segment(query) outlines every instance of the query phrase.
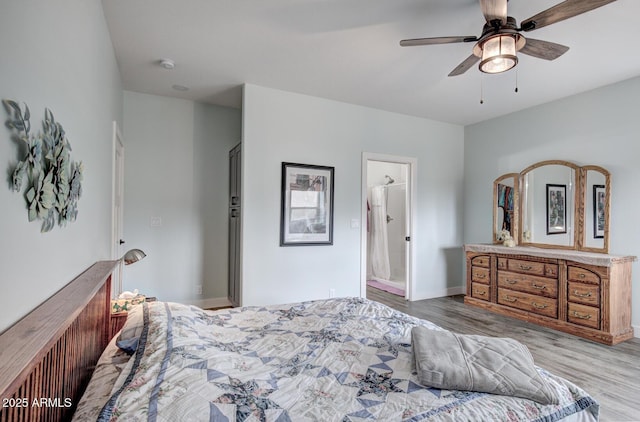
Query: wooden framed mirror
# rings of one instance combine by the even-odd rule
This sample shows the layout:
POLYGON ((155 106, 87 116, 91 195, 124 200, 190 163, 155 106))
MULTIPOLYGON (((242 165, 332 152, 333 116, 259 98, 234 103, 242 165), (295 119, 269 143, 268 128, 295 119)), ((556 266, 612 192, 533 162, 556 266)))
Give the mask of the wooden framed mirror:
POLYGON ((584 219, 582 223, 582 234, 581 243, 579 249, 586 251, 608 253, 609 243, 609 208, 611 191, 610 180, 610 173, 602 167, 590 165, 581 168, 581 186, 583 186, 584 219))
POLYGON ((510 234, 512 239, 517 241, 519 228, 519 173, 509 173, 501 176, 496 179, 493 184, 493 219, 494 223, 493 238, 493 243, 502 243, 503 241, 501 234, 502 230, 507 230, 510 234))
POLYGON ((582 227, 577 223, 583 220, 582 212, 583 208, 582 198, 579 194, 579 187, 580 167, 570 162, 558 160, 548 160, 531 165, 520 173, 520 245, 562 249, 577 249, 580 243, 578 233, 582 233, 582 227))

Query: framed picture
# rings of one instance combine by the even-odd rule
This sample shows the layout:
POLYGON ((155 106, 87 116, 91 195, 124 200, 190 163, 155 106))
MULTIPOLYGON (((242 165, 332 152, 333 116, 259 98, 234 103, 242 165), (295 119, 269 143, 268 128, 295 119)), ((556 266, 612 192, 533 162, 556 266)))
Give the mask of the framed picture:
POLYGON ((333 217, 334 167, 312 165, 282 162, 281 212, 280 246, 325 245, 333 245, 333 217))
POLYGON ((605 224, 605 213, 606 191, 604 185, 593 185, 593 210, 594 238, 604 238, 605 224))
POLYGON ((547 232, 548 235, 565 233, 567 232, 566 213, 566 185, 547 184, 546 187, 547 232))

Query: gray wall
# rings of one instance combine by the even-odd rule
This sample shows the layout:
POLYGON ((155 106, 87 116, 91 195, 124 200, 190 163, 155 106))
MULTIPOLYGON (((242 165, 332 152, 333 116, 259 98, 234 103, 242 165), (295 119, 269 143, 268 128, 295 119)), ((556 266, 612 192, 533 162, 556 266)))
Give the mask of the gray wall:
POLYGON ((0 286, 0 331, 6 328, 78 275, 96 261, 110 258, 112 170, 112 121, 122 121, 122 87, 100 0, 66 0, 46 1, 22 0, 2 2, 0 17, 0 97, 28 103, 33 131, 40 131, 45 107, 51 109, 57 121, 63 125, 72 147, 72 160, 84 162, 83 192, 78 204, 79 213, 76 221, 63 228, 56 227, 49 233, 40 233, 40 222, 29 223, 23 193, 14 193, 9 189, 8 168, 20 159, 15 143, 10 140, 10 133, 4 125, 7 115, 2 107, 0 131, 0 162, 3 182, 0 186, 0 238, 2 242, 0 286))
MULTIPOLYGON (((424 239, 415 241, 418 252, 416 298, 441 295, 449 289, 462 288, 462 275, 458 260, 451 258, 450 248, 459 248, 462 237, 461 227, 463 132, 462 127, 253 86, 249 86, 244 108, 244 137, 243 212, 249 217, 244 226, 244 290, 248 304, 327 297, 330 288, 335 288, 337 295, 360 295, 360 232, 349 227, 350 219, 360 217, 361 155, 363 151, 418 157, 419 181, 418 225, 424 239), (297 257, 280 256, 279 245, 280 161, 295 161, 336 165, 336 212, 334 246, 327 248, 284 248, 297 257), (283 285, 281 276, 291 270, 291 259, 312 260, 326 252, 329 265, 322 271, 314 268, 313 277, 327 280, 325 284, 295 283, 303 274, 287 275, 283 285), (291 292, 288 298, 283 289, 291 292)), ((123 136, 125 145, 125 237, 128 247, 139 247, 149 255, 144 261, 124 269, 124 290, 134 289, 167 300, 206 304, 227 296, 227 228, 228 152, 240 139, 241 111, 182 100, 125 91, 123 136), (151 217, 161 217, 162 226, 151 227, 151 217), (196 294, 197 284, 203 284, 203 295, 196 294)), ((303 265, 299 272, 307 273, 303 265)))
POLYGON ((450 288, 460 288, 463 283, 461 267, 463 160, 463 128, 459 126, 251 85, 245 85, 243 104, 243 282, 242 305, 290 302, 329 297, 329 290, 334 288, 337 296, 360 296, 360 229, 351 229, 351 219, 361 219, 361 183, 362 152, 369 152, 417 158, 417 235, 414 241, 417 257, 413 299, 445 294, 450 288), (330 166, 335 167, 335 193, 334 241, 332 246, 279 247, 281 165, 283 161, 330 166))
MULTIPOLYGON (((640 143, 637 138, 640 131, 640 120, 637 115, 640 108, 640 77, 629 80, 492 120, 465 127, 464 241, 468 243, 475 242, 490 242, 492 238, 492 182, 503 173, 518 172, 535 162, 551 159, 567 160, 580 165, 594 164, 606 168, 611 174, 610 254, 640 256, 640 225, 634 223, 640 214, 640 202, 637 183, 640 178, 640 143)), ((633 320, 636 336, 640 336, 640 268, 637 262, 633 266, 633 320)))
POLYGON ((124 235, 129 248, 139 247, 147 253, 145 260, 124 269, 123 286, 125 290, 139 289, 143 293, 163 300, 207 304, 201 301, 227 298, 227 225, 228 151, 240 141, 241 115, 239 110, 196 103, 190 101, 124 91, 125 190, 124 207, 124 235), (161 226, 151 226, 151 217, 160 217, 161 226), (197 285, 202 285, 202 294, 197 293, 197 285))
MULTIPOLYGON (((603 166, 612 172, 611 253, 639 255, 640 226, 632 224, 640 211, 635 183, 640 177, 637 111, 640 107, 640 78, 634 79, 465 128, 251 85, 245 88, 245 154, 244 299, 245 304, 290 301, 326 297, 332 287, 338 296, 359 295, 360 232, 349 227, 350 220, 360 218, 360 170, 362 151, 416 157, 418 161, 418 203, 416 300, 463 286, 460 246, 466 242, 489 242, 492 235, 492 181, 500 174, 517 171, 539 160, 556 159, 603 166), (285 248, 278 247, 281 160, 336 166, 336 207, 333 247, 285 248)), ((227 151, 239 141, 241 129, 240 111, 130 92, 123 95, 117 65, 99 0, 3 1, 0 17, 0 96, 29 103, 34 128, 39 128, 46 106, 64 126, 73 148, 72 159, 84 162, 85 172, 77 222, 42 235, 39 223, 28 223, 24 197, 9 190, 6 169, 18 160, 17 148, 5 127, 0 128, 0 151, 6 180, 0 191, 1 285, 0 306, 0 332, 96 261, 110 258, 112 159, 112 121, 120 122, 125 142, 125 237, 130 247, 138 246, 150 254, 146 260, 125 269, 125 289, 137 289, 165 300, 194 301, 226 297, 227 151), (150 227, 150 217, 161 217, 163 225, 155 228, 150 227), (195 294, 196 284, 203 284, 203 295, 195 294)), ((637 336, 640 330, 640 268, 634 263, 633 318, 637 336)))

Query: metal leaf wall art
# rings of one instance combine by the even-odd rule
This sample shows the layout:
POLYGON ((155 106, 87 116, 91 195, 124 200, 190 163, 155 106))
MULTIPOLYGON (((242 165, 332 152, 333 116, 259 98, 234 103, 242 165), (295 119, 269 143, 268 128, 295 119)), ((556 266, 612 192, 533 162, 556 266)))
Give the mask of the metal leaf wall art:
POLYGON ((56 223, 61 227, 75 220, 78 213, 77 204, 82 192, 81 186, 83 169, 82 163, 71 161, 71 147, 61 124, 55 121, 53 114, 46 108, 42 131, 35 135, 31 132, 30 111, 26 103, 23 110, 17 102, 10 100, 2 100, 9 117, 5 125, 13 132, 13 139, 20 144, 19 151, 26 151, 26 156, 10 170, 12 174, 11 187, 14 192, 20 192, 24 186, 25 191, 24 196, 27 203, 29 221, 42 220, 41 232, 51 231, 56 223))

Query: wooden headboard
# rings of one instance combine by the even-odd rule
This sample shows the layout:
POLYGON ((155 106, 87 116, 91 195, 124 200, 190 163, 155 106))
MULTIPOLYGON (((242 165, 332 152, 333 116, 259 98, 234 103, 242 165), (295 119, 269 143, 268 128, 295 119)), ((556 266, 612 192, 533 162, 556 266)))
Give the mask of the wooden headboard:
POLYGON ((90 378, 98 358, 108 343, 109 329, 111 275, 118 261, 102 261, 96 263, 19 321, 0 335, 0 422, 11 421, 60 421, 69 420, 90 378))

